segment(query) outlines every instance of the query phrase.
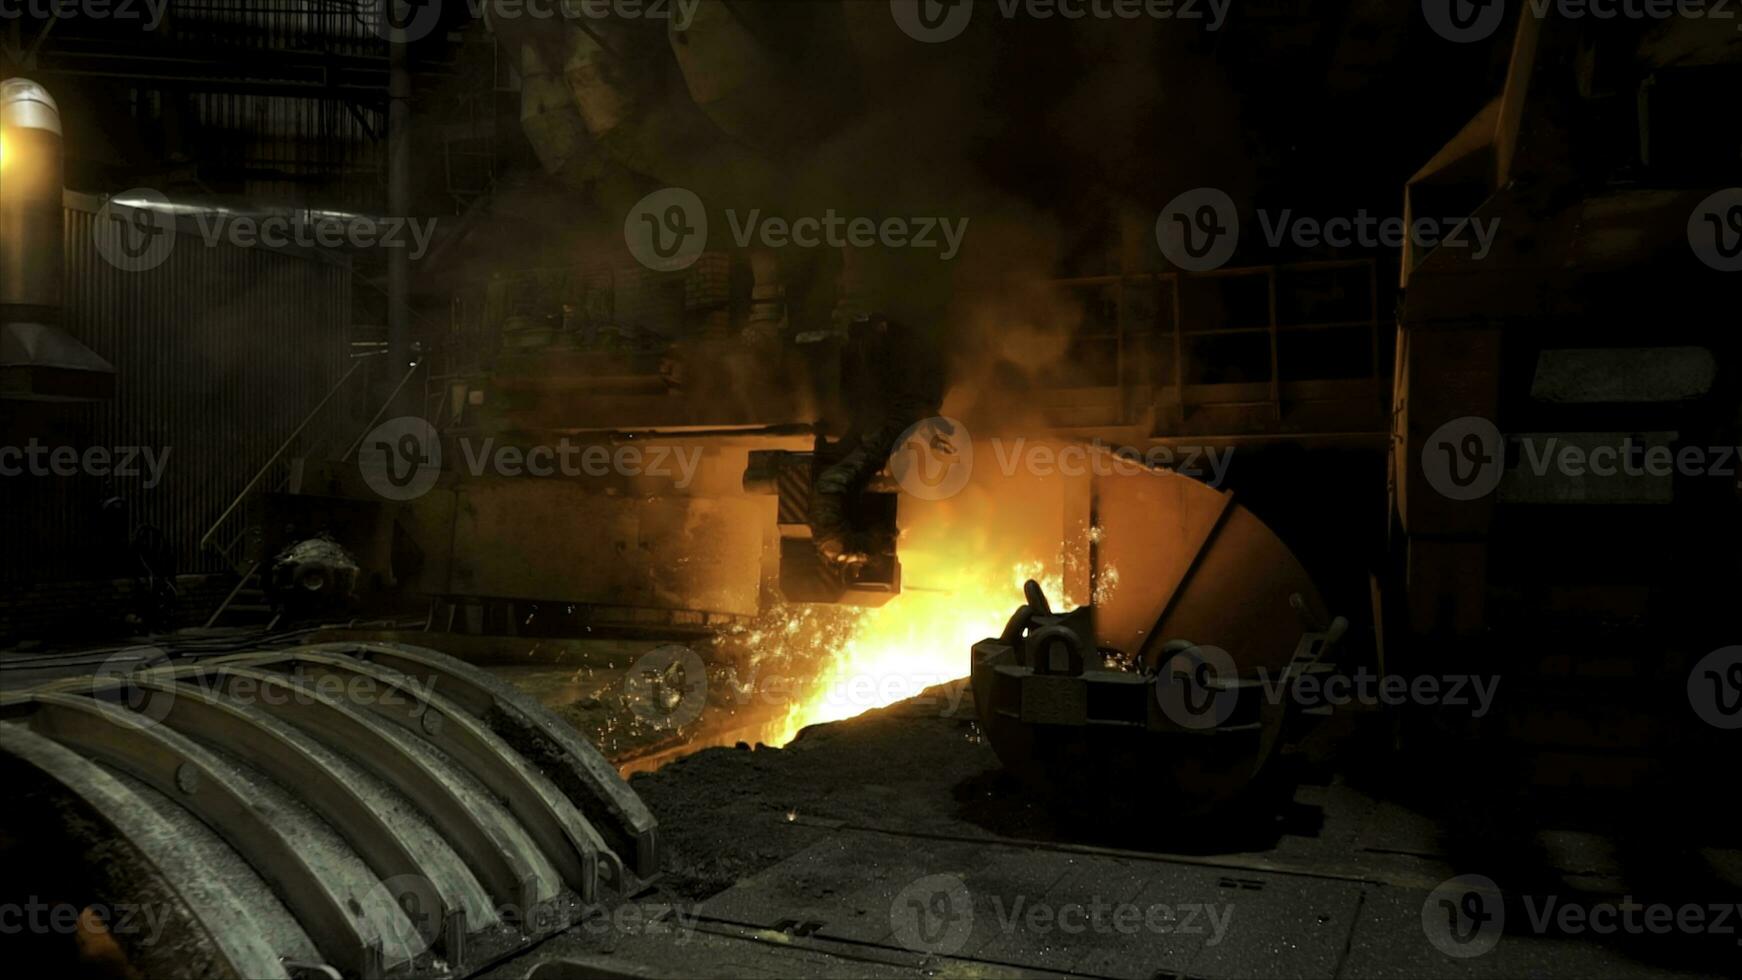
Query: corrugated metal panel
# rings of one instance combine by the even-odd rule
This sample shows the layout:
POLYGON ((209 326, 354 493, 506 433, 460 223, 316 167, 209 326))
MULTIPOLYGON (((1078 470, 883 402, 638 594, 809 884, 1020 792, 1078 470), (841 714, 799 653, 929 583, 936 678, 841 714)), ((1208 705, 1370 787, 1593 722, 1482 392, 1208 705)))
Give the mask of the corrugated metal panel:
MULTIPOLYGON (((66 209, 66 329, 115 365, 117 376, 114 401, 54 409, 52 429, 37 437, 47 446, 149 450, 165 461, 161 481, 150 488, 143 455, 135 457, 136 474, 5 478, 6 515, 0 521, 0 581, 47 581, 98 578, 119 569, 124 551, 119 532, 105 525, 98 508, 111 495, 126 499, 133 524, 151 524, 166 537, 183 573, 224 569, 215 555, 198 553, 197 539, 350 366, 351 275, 348 259, 209 244, 185 226, 166 262, 147 272, 123 271, 103 259, 92 238, 97 214, 81 205, 66 209)), ((349 392, 323 410, 313 438, 299 439, 299 446, 341 445, 352 429, 349 392)))

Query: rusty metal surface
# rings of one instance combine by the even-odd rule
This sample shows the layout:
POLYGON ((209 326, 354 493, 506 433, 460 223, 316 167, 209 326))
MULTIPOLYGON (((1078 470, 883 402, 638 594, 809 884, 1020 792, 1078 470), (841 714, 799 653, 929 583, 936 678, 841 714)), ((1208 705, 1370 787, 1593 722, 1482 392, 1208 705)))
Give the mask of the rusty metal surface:
POLYGON ((470 479, 458 490, 451 548, 454 557, 451 580, 443 591, 454 596, 513 597, 567 603, 678 609, 744 615, 756 612, 762 548, 763 508, 760 501, 703 496, 606 496, 570 481, 531 479, 470 479))

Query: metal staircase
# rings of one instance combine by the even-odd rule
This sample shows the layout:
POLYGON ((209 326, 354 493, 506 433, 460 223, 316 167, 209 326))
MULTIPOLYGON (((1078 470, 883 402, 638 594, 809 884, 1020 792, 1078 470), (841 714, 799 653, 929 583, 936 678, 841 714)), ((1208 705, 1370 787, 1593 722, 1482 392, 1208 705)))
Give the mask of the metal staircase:
POLYGON ((255 474, 200 539, 200 549, 218 555, 237 578, 236 584, 205 622, 206 629, 227 625, 273 628, 280 618, 266 591, 266 566, 273 556, 266 554, 262 528, 252 519, 248 506, 267 486, 278 492, 299 490, 305 461, 312 458, 349 459, 422 365, 414 363, 355 437, 341 443, 338 439, 344 416, 329 417, 329 407, 339 402, 365 364, 385 352, 357 355, 351 368, 331 388, 255 474))

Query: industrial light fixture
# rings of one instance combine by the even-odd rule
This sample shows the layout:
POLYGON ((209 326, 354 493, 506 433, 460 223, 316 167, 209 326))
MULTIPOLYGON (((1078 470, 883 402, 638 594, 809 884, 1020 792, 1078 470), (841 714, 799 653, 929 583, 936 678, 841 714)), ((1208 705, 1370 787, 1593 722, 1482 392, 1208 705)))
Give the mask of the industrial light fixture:
POLYGON ((45 401, 82 401, 113 397, 115 367, 62 330, 64 257, 63 151, 59 109, 44 87, 23 78, 0 80, 0 164, 5 176, 0 182, 0 398, 45 401))

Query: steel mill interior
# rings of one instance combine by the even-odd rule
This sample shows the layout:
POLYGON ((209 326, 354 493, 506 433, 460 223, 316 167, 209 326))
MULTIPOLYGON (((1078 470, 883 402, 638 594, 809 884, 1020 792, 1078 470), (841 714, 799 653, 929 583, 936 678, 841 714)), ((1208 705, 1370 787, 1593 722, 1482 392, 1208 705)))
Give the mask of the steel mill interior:
POLYGON ((1738 0, 0 0, 0 962, 20 977, 581 980, 585 978, 1623 978, 1742 977, 1742 2, 1738 0))

